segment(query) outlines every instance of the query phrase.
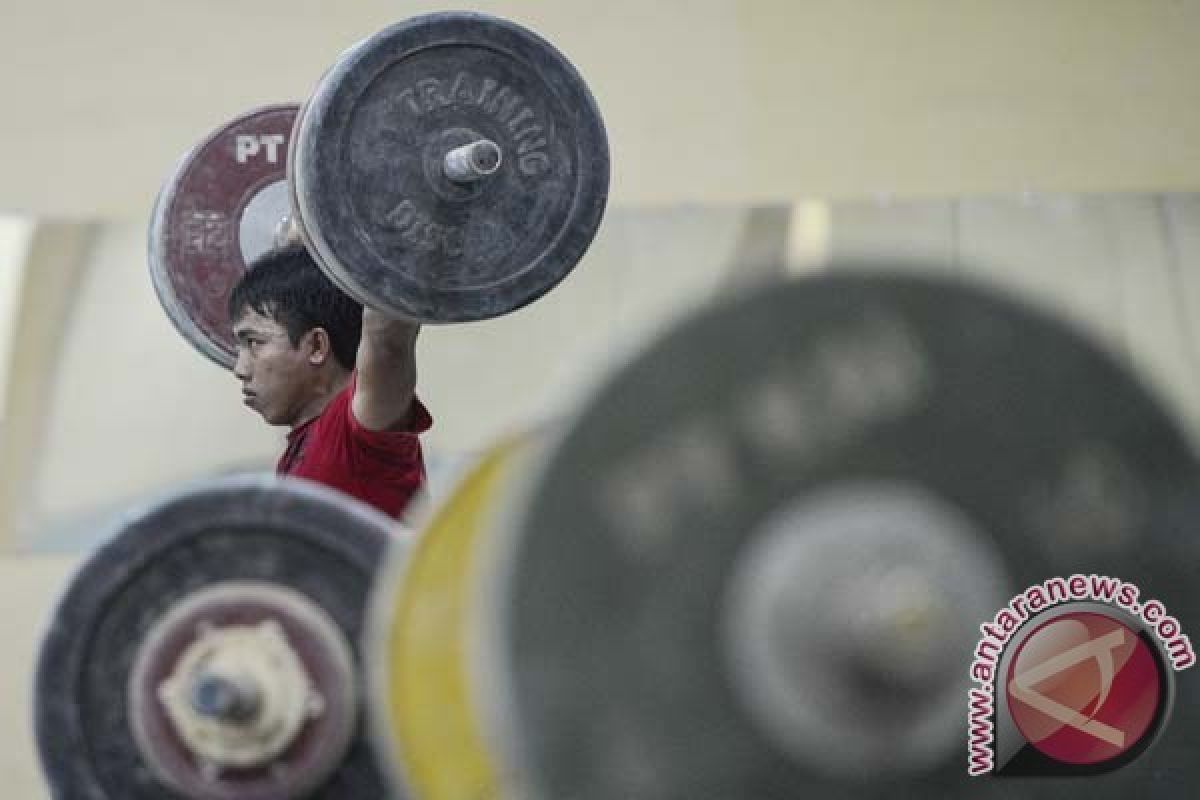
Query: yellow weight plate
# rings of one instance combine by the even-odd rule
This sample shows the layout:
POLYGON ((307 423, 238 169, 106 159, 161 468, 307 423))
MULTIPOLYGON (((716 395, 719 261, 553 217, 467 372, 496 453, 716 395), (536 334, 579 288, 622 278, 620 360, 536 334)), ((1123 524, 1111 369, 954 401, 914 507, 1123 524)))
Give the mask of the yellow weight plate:
POLYGON ((371 611, 368 664, 374 739, 392 782, 418 800, 482 800, 498 797, 496 766, 483 741, 477 714, 471 702, 467 660, 467 645, 480 543, 486 536, 492 514, 530 440, 514 436, 492 447, 459 483, 445 503, 441 505, 408 552, 396 552, 377 585, 371 611))

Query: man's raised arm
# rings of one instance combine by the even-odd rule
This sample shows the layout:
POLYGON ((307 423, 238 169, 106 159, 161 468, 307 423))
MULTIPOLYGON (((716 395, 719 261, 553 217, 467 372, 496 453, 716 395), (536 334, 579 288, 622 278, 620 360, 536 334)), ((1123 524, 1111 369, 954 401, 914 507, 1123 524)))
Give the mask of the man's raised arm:
POLYGON ((419 323, 391 318, 369 308, 363 308, 362 335, 356 357, 357 379, 352 405, 354 416, 361 425, 372 430, 403 430, 410 422, 416 383, 415 345, 420 328, 419 323))

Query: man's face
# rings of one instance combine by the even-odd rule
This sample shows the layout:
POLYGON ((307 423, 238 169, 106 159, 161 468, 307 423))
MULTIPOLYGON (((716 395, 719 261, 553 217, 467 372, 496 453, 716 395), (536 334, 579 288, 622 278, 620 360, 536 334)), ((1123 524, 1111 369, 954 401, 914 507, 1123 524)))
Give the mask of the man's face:
POLYGON ((257 412, 271 425, 294 425, 300 413, 311 399, 309 395, 312 370, 307 360, 311 350, 310 335, 306 334, 297 345, 293 346, 284 327, 271 318, 246 308, 234 323, 233 331, 237 341, 237 357, 234 367, 234 375, 242 382, 244 403, 257 412))

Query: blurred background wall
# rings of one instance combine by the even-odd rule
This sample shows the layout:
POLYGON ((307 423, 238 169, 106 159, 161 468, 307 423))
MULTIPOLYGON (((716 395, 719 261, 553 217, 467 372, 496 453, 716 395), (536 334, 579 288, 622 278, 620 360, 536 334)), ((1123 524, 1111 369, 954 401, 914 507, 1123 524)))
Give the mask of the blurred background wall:
MULTIPOLYGON (((658 1, 513 0, 471 6, 531 25, 569 54, 594 91, 608 125, 614 172, 609 213, 592 249, 566 283, 522 312, 485 323, 424 329, 419 345, 420 389, 437 422, 425 441, 435 499, 470 456, 500 432, 564 410, 572 393, 645 337, 697 304, 773 273, 820 271, 832 258, 882 254, 925 260, 939 271, 1000 286, 1075 320, 1147 377, 1193 433, 1200 423, 1200 160, 1199 3, 1192 0, 980 0, 968 2, 837 0, 658 1)), ((39 629, 70 569, 109 530, 114 514, 184 481, 233 470, 271 468, 283 437, 241 406, 235 379, 200 356, 170 327, 145 271, 145 228, 154 194, 173 161, 207 131, 252 106, 300 99, 342 49, 397 18, 439 8, 435 3, 112 0, 107 3, 9 3, 0 26, 0 97, 0 383, 0 629, 11 647, 0 676, 0 767, 9 797, 43 797, 28 725, 29 684, 39 629)))

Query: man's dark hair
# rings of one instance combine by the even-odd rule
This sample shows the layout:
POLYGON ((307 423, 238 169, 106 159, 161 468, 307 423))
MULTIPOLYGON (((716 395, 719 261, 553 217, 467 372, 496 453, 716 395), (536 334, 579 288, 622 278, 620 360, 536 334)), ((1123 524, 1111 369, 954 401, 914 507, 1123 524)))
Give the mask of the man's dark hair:
POLYGON ((328 332, 333 353, 338 362, 347 369, 353 369, 361 334, 362 306, 339 290, 321 271, 302 247, 269 252, 254 262, 229 295, 228 310, 230 319, 236 321, 247 308, 271 319, 286 329, 290 341, 295 347, 305 333, 317 327, 323 328, 328 332))

